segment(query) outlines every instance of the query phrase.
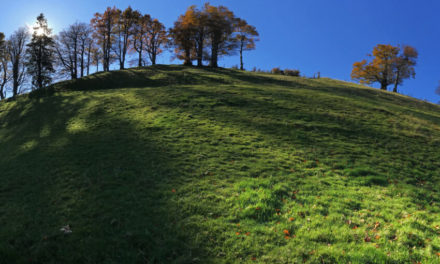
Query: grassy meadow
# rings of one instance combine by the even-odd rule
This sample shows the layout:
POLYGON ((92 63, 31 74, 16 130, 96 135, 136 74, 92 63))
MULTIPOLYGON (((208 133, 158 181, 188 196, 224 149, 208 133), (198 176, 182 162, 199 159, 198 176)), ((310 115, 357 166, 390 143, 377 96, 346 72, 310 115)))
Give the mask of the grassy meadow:
POLYGON ((350 83, 323 78, 311 79, 231 70, 173 66, 157 66, 96 74, 78 80, 59 83, 48 89, 0 103, 0 263, 440 263, 440 107, 423 101, 350 83))

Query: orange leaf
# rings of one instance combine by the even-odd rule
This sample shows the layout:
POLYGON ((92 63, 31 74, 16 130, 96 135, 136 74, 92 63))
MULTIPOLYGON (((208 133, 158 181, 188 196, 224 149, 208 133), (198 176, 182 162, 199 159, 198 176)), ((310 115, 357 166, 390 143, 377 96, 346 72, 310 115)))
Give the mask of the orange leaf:
POLYGON ((284 231, 283 229, 283 233, 288 236, 290 236, 290 234, 289 230, 285 229, 284 231))
POLYGON ((176 192, 176 189, 174 189, 170 190, 174 193, 176 192))
POLYGON ((376 235, 375 237, 376 241, 378 238, 379 240, 381 236, 380 235, 376 235))
POLYGON ((290 236, 285 235, 287 236, 283 237, 287 240, 290 239, 290 236))
POLYGON ((248 236, 250 235, 250 232, 246 232, 245 235, 248 236))
POLYGON ((440 257, 440 252, 437 252, 436 255, 440 257))
POLYGON ((256 257, 251 257, 252 262, 253 261, 256 261, 256 257))
POLYGON ((290 222, 295 220, 294 219, 293 217, 292 217, 291 217, 288 219, 290 222))
POLYGON ((354 230, 358 228, 358 226, 353 226, 352 230, 353 228, 354 230))
POLYGON ((240 236, 240 232, 239 232, 234 233, 238 236, 239 234, 240 236))

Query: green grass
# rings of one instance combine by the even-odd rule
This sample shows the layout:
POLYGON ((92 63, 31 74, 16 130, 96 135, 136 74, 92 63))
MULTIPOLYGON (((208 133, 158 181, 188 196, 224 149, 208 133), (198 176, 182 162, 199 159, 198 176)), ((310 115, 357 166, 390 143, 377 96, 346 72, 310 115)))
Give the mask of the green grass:
POLYGON ((310 79, 244 72, 235 70, 186 68, 178 66, 158 66, 96 74, 77 81, 63 82, 43 91, 0 104, 0 263, 418 263, 440 263, 440 107, 407 97, 330 79, 310 79), (69 224, 73 233, 65 234, 59 228, 69 224))

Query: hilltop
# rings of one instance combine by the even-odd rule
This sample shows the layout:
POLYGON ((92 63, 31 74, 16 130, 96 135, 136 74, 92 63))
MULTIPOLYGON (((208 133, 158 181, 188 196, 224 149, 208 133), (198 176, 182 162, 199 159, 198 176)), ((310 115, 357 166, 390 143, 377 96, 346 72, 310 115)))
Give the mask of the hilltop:
POLYGON ((325 78, 311 79, 231 70, 173 66, 156 66, 94 74, 75 81, 66 81, 8 102, 0 102, 0 263, 353 263, 438 263, 440 250, 440 107, 423 101, 350 83, 325 78))

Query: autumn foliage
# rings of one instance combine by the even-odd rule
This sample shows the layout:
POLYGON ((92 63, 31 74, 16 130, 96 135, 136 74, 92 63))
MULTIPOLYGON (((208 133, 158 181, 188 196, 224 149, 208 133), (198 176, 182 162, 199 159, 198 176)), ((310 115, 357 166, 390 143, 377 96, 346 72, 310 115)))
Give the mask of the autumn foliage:
POLYGON ((373 52, 374 53, 367 55, 373 59, 369 62, 366 60, 354 63, 351 75, 352 79, 361 81, 359 82, 365 84, 379 83, 382 90, 387 90, 387 88, 390 84, 394 84, 393 92, 397 92, 397 86, 402 84, 404 79, 416 77, 414 68, 418 54, 415 48, 408 46, 401 47, 389 45, 380 44, 373 48, 373 52))
POLYGON ((258 39, 258 33, 255 27, 248 25, 246 21, 236 17, 233 12, 226 7, 222 6, 213 6, 207 3, 200 10, 195 6, 190 6, 186 12, 178 18, 170 32, 170 34, 177 58, 183 60, 185 65, 192 65, 192 60, 197 60, 197 65, 202 66, 204 61, 208 61, 211 67, 217 67, 219 57, 223 56, 232 55, 238 50, 240 54, 240 68, 243 69, 243 51, 255 49, 255 43, 258 39))

